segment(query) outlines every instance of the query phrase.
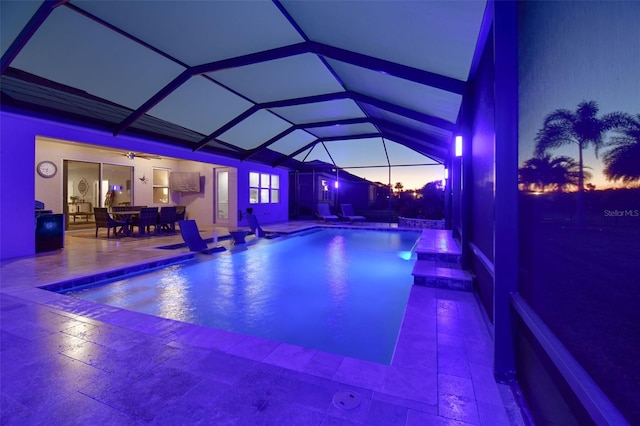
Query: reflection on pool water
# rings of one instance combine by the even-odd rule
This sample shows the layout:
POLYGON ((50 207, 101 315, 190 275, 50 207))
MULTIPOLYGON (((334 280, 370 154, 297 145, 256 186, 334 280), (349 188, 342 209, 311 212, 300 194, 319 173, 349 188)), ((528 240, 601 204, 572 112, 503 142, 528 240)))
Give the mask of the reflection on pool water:
POLYGON ((280 238, 269 244, 259 244, 245 251, 211 258, 198 255, 197 261, 172 266, 120 280, 65 292, 76 297, 153 315, 203 325, 384 364, 390 364, 412 282, 411 271, 414 263, 408 254, 419 236, 419 232, 328 229, 289 238, 280 238))

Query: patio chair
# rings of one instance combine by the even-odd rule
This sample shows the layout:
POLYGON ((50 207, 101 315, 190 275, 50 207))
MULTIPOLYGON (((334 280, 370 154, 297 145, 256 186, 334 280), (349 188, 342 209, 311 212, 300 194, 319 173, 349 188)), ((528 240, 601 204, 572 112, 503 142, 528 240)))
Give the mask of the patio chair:
POLYGON ((158 227, 156 230, 160 230, 170 232, 175 232, 176 212, 176 206, 168 206, 164 207, 161 207, 159 216, 158 227))
POLYGON ((201 236, 195 220, 179 220, 179 226, 182 237, 191 252, 198 252, 208 254, 219 252, 226 250, 223 246, 209 248, 205 240, 201 236))
POLYGON ((261 237, 269 239, 275 238, 280 236, 280 234, 263 230, 258 222, 257 217, 251 213, 246 214, 248 224, 251 231, 257 238, 261 238, 261 237))
POLYGON ((356 215, 351 204, 340 204, 341 214, 341 218, 351 222, 363 222, 367 219, 365 217, 360 215, 356 215))
POLYGON ((94 207, 94 211, 96 231, 95 235, 96 239, 98 236, 98 232, 100 228, 107 228, 107 238, 110 238, 110 233, 111 229, 114 229, 114 238, 117 232, 116 228, 121 226, 121 229, 128 226, 128 222, 114 219, 109 215, 107 208, 102 208, 94 207))
POLYGON ((186 219, 186 206, 180 205, 182 206, 176 206, 176 221, 178 221, 186 219))
POLYGON ((155 232, 157 232, 158 222, 158 207, 151 207, 147 208, 141 208, 140 213, 137 218, 132 224, 132 228, 138 226, 138 235, 142 235, 151 232, 151 227, 153 226, 155 232))
POLYGON ((318 219, 324 221, 324 222, 337 221, 339 216, 331 214, 328 203, 318 203, 317 206, 317 215, 318 219))

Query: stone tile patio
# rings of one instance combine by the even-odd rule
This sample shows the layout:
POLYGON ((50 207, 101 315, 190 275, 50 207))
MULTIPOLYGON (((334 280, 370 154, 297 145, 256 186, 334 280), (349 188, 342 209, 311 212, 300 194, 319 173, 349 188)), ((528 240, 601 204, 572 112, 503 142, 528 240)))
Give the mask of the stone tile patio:
MULTIPOLYGON (((156 317, 71 298, 37 288, 42 285, 187 254, 186 249, 159 250, 152 247, 180 242, 179 235, 129 242, 82 239, 67 235, 63 251, 3 262, 0 268, 0 369, 1 377, 0 421, 1 425, 60 424, 113 424, 322 425, 498 425, 522 424, 508 388, 493 380, 491 339, 473 293, 417 286, 412 288, 393 360, 388 366, 262 339, 156 317), (344 391, 358 400, 356 408, 347 409, 334 399, 344 391)), ((293 222, 265 227, 275 231, 300 229, 318 224, 293 222)))

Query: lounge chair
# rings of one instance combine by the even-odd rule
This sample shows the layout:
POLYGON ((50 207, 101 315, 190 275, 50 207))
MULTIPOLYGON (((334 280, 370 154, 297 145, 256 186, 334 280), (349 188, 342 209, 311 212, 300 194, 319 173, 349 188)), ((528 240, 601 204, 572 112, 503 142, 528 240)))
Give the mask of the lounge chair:
POLYGON ((110 232, 113 227, 114 231, 114 238, 117 232, 117 227, 121 227, 121 229, 127 228, 128 223, 125 221, 116 220, 110 216, 107 208, 98 208, 94 207, 95 222, 96 230, 95 237, 98 238, 98 230, 101 228, 107 228, 107 238, 110 238, 110 232))
POLYGON ((333 221, 337 221, 339 216, 331 214, 329 207, 329 205, 325 203, 318 203, 317 208, 317 216, 319 220, 322 220, 326 222, 333 221))
POLYGON ((365 217, 360 215, 356 215, 351 204, 341 204, 340 206, 341 212, 341 216, 342 218, 351 222, 363 222, 367 219, 365 217))
POLYGON ((259 224, 256 216, 250 212, 246 214, 248 224, 250 228, 252 233, 257 237, 255 238, 261 238, 261 237, 269 239, 275 238, 281 235, 277 233, 271 232, 263 230, 259 224))
POLYGON ((208 254, 219 252, 226 250, 224 247, 215 247, 209 248, 205 240, 201 236, 195 220, 182 220, 178 222, 181 234, 184 241, 187 245, 190 251, 208 254))

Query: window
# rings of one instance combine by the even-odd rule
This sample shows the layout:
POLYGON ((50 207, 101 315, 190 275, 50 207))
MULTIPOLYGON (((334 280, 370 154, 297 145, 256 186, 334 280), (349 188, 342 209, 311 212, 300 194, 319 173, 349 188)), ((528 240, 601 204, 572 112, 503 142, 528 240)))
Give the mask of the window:
POLYGON ((153 168, 153 204, 169 204, 169 175, 170 171, 167 169, 159 169, 153 168))
POLYGON ((328 201, 329 199, 329 190, 328 181, 324 179, 321 180, 321 185, 322 191, 319 192, 319 197, 320 201, 328 201))
POLYGON ((279 203, 279 175, 262 174, 254 172, 250 172, 249 181, 249 200, 250 204, 265 203, 279 203))

